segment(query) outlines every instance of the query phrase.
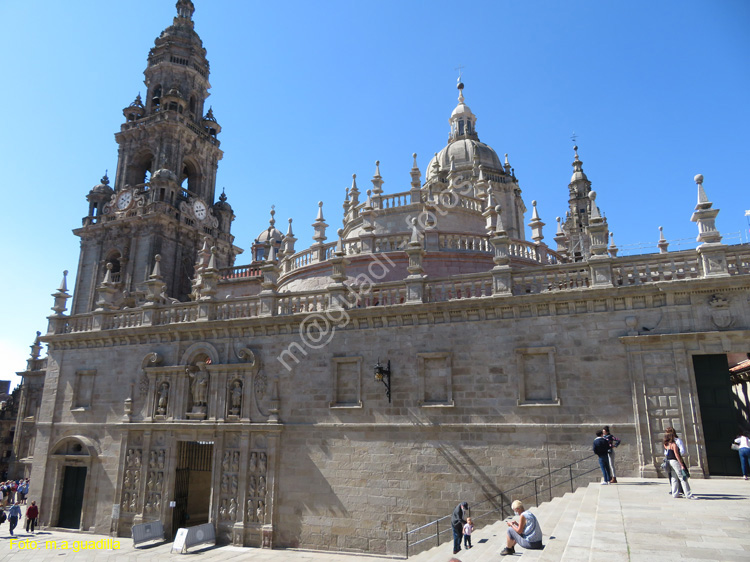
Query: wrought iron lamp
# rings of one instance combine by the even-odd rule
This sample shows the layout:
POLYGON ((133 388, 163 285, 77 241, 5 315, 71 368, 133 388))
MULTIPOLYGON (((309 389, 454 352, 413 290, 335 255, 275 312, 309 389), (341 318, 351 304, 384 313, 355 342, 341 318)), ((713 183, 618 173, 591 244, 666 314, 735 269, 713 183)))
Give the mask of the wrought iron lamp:
POLYGON ((390 404, 391 400, 391 394, 390 379, 391 373, 390 364, 390 360, 388 360, 387 366, 382 366, 380 362, 378 357, 378 361, 374 368, 374 377, 376 381, 381 382, 385 385, 386 389, 386 394, 390 404))

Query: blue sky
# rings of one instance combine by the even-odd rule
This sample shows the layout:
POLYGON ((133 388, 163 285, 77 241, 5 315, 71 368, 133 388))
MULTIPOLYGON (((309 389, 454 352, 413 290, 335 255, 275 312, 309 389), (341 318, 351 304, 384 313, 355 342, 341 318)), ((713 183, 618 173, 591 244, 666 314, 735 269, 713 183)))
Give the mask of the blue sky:
MULTIPOLYGON (((318 201, 323 199, 326 222, 338 229, 345 188, 357 172, 360 189, 367 187, 379 159, 387 193, 408 190, 413 151, 423 172, 429 159, 447 143, 449 115, 456 103, 456 67, 463 65, 466 102, 477 116, 480 139, 511 159, 528 208, 536 198, 550 244, 555 218, 565 213, 573 153, 571 135, 577 133, 580 157, 618 244, 629 253, 654 252, 660 224, 675 248, 695 247, 696 226, 689 220, 696 201, 695 173, 704 173, 707 195, 721 211, 716 222, 728 244, 747 240, 748 181, 745 167, 750 159, 750 2, 742 0, 600 2, 487 1, 269 2, 196 0, 195 23, 211 61, 211 104, 223 131, 219 136, 225 155, 219 166, 217 193, 224 187, 238 218, 233 227, 237 245, 246 249, 267 224, 270 205, 276 204, 278 227, 292 216, 299 249, 310 242, 318 201)), ((149 47, 175 14, 174 0, 93 1, 5 0, 0 5, 0 47, 4 55, 1 99, 5 121, 0 147, 5 205, 4 267, 0 288, 6 300, 0 334, 4 379, 23 368, 36 330, 45 331, 53 294, 67 268, 71 288, 78 258, 78 239, 71 233, 87 212, 86 194, 108 168, 113 177, 118 155, 114 135, 123 120, 121 109, 144 91, 143 74, 149 47)))

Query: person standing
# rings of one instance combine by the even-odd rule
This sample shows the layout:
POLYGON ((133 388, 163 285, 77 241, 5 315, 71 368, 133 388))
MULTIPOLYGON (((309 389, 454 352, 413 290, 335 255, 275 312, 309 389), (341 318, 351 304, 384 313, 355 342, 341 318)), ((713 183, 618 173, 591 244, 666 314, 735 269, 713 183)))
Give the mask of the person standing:
POLYGON ((21 509, 19 503, 15 502, 8 512, 9 525, 10 529, 10 535, 13 536, 15 532, 13 532, 16 527, 21 516, 21 509))
POLYGON ((26 533, 31 532, 33 535, 39 513, 38 505, 36 505, 36 501, 32 501, 30 505, 27 507, 26 514, 26 533))
POLYGON ((463 502, 457 505, 452 514, 451 518, 451 522, 453 533, 454 543, 453 550, 453 554, 457 554, 461 549, 461 541, 463 534, 463 528, 466 523, 466 514, 469 509, 467 502, 463 502))
POLYGON ((750 473, 750 441, 747 432, 742 431, 734 441, 740 446, 738 451, 744 480, 748 480, 750 473))
POLYGON ((471 535, 474 529, 474 526, 471 517, 468 517, 466 523, 463 528, 464 547, 467 549, 472 549, 471 539, 471 535))
POLYGON ((614 449, 619 446, 621 440, 611 434, 609 426, 603 426, 603 437, 608 441, 610 448, 608 452, 608 458, 611 478, 610 483, 617 483, 615 468, 615 453, 614 449))
POLYGON ((598 430, 596 433, 596 438, 593 443, 593 452, 598 456, 599 464, 603 474, 603 484, 609 484, 612 478, 610 473, 609 462, 609 454, 610 446, 608 441, 603 436, 603 430, 598 430))
MULTIPOLYGON (((676 430, 672 427, 668 427, 665 432, 672 435, 679 451, 680 455, 684 458, 687 454, 687 450, 682 439, 679 438, 676 430)), ((671 495, 672 483, 672 470, 667 469, 670 490, 669 492, 671 495)), ((684 493, 684 492, 679 481, 677 481, 678 493, 684 493)), ((667 453, 666 448, 665 450, 665 456, 667 453)))
POLYGON ((509 528, 507 530, 506 546, 500 553, 501 557, 515 554, 514 546, 517 544, 523 548, 538 550, 543 548, 542 541, 542 530, 535 516, 530 511, 525 510, 521 501, 515 500, 511 505, 512 510, 519 516, 519 522, 506 522, 509 528))
POLYGON ((671 483, 672 496, 675 498, 680 497, 678 481, 684 491, 685 495, 688 499, 696 499, 691 490, 684 473, 686 466, 675 440, 674 433, 666 432, 664 438, 664 446, 666 457, 666 462, 667 470, 673 473, 671 483))

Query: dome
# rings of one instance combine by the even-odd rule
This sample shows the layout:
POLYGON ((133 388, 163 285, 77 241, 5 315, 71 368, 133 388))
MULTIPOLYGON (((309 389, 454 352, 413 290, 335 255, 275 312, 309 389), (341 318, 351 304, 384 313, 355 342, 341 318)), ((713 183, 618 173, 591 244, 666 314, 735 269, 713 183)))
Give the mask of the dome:
POLYGON ((113 193, 113 189, 109 185, 109 180, 107 174, 105 174, 97 185, 92 188, 91 193, 98 193, 105 194, 109 195, 109 194, 113 193))
POLYGON ((466 104, 462 102, 460 102, 453 111, 451 115, 451 118, 459 116, 469 116, 474 117, 474 115, 466 104))
POLYGON ((570 183, 573 183, 577 181, 584 180, 588 181, 588 179, 585 173, 581 170, 576 170, 572 175, 570 183))
POLYGON ((439 152, 436 156, 432 158, 427 168, 426 177, 428 181, 435 175, 433 165, 437 158, 441 170, 449 170, 451 158, 453 159, 457 170, 473 167, 475 154, 477 154, 477 164, 483 167, 485 171, 490 172, 494 171, 504 175, 503 166, 500 159, 494 149, 486 144, 476 140, 470 139, 461 139, 450 143, 439 152))
POLYGON ((263 244, 269 241, 278 242, 282 242, 283 235, 280 231, 273 226, 269 226, 268 228, 260 233, 256 239, 257 242, 263 244))

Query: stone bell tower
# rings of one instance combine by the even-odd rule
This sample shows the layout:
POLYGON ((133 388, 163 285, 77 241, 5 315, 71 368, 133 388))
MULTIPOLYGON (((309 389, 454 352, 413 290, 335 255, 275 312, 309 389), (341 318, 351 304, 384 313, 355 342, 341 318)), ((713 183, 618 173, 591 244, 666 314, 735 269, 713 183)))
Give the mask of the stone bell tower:
POLYGON ((217 135, 222 131, 210 107, 204 114, 205 102, 209 95, 209 64, 200 38, 194 29, 192 0, 178 0, 176 17, 157 39, 149 54, 145 77, 146 92, 145 102, 139 94, 123 112, 125 121, 115 137, 119 146, 117 170, 112 190, 106 177, 88 194, 89 214, 74 233, 81 237, 81 251, 72 313, 83 313, 95 308, 97 289, 110 269, 109 283, 118 291, 112 305, 132 305, 138 301, 141 286, 153 269, 155 254, 161 255, 160 269, 167 287, 166 296, 187 301, 198 251, 207 236, 216 248, 216 265, 220 268, 233 265, 235 256, 243 251, 234 246, 230 230, 234 215, 225 195, 215 200, 216 176, 219 161, 223 155, 217 135))

